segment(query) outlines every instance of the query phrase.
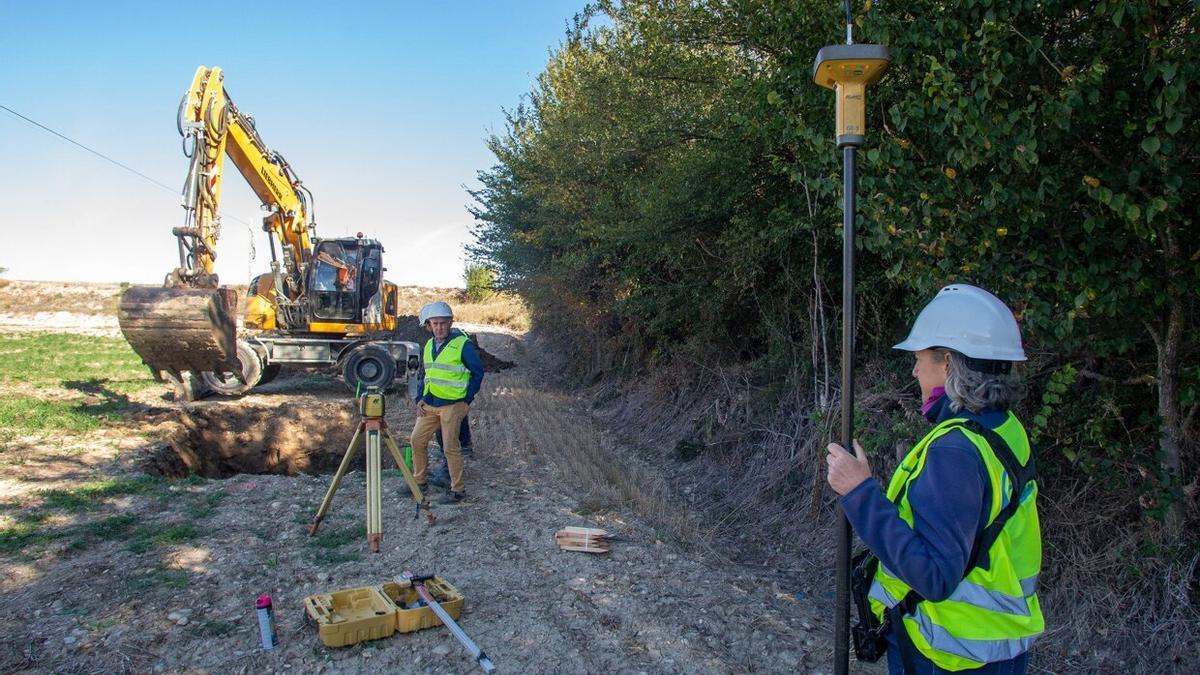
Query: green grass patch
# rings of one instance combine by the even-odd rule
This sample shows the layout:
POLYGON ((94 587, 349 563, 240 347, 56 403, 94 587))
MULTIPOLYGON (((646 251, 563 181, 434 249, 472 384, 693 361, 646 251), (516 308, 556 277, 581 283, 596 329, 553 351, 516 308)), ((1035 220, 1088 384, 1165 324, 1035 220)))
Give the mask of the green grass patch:
POLYGON ((173 484, 180 486, 196 486, 206 484, 207 479, 193 472, 190 472, 186 477, 175 480, 173 484))
POLYGON ((123 623, 119 617, 115 616, 109 616, 93 621, 85 622, 85 626, 89 631, 94 632, 104 631, 112 627, 123 623))
POLYGON ((207 621, 196 625, 194 632, 198 635, 203 637, 216 638, 225 637, 234 633, 239 629, 235 623, 226 621, 217 620, 215 621, 207 621))
POLYGON ((137 523, 137 517, 126 514, 121 514, 83 525, 74 528, 74 532, 84 537, 92 539, 108 540, 122 537, 137 523))
POLYGON ((141 390, 156 384, 140 359, 122 338, 62 334, 37 333, 33 334, 0 334, 0 383, 23 383, 37 387, 52 386, 63 386, 94 394, 101 393, 87 389, 106 389, 118 394, 126 394, 141 390))
POLYGON ((366 545, 366 527, 361 525, 355 526, 340 525, 331 527, 326 522, 316 536, 308 538, 306 542, 306 551, 313 562, 320 564, 333 564, 361 560, 362 550, 366 545), (359 548, 344 551, 340 549, 355 543, 359 548))
POLYGON ((194 495, 187 505, 184 508, 186 514, 193 520, 200 520, 209 517, 214 511, 224 497, 224 493, 218 492, 211 492, 194 495))
POLYGON ((190 523, 178 523, 167 525, 148 525, 137 528, 132 534, 127 548, 134 553, 144 553, 160 546, 181 543, 196 538, 199 534, 195 526, 190 523))
POLYGON ((43 508, 71 511, 93 510, 102 506, 104 497, 151 494, 161 490, 164 484, 160 479, 146 475, 129 478, 117 478, 90 482, 77 487, 46 490, 39 493, 43 500, 43 508))
POLYGON ((48 515, 39 511, 18 516, 11 525, 0 527, 0 553, 9 554, 17 553, 32 545, 44 545, 56 537, 56 533, 44 531, 40 527, 48 515))
MULTIPOLYGON (((165 498, 168 481, 157 477, 141 475, 92 481, 77 487, 45 490, 36 494, 43 501, 37 508, 22 512, 17 502, 0 502, 0 512, 8 512, 11 523, 0 527, 0 554, 20 555, 24 557, 35 557, 52 541, 67 539, 71 550, 82 550, 103 541, 128 541, 128 548, 139 554, 160 546, 183 542, 201 536, 202 532, 190 523, 138 526, 138 517, 124 512, 82 524, 47 527, 46 520, 55 512, 75 513, 93 511, 106 506, 105 498, 128 495, 148 495, 165 498)), ((209 516, 223 497, 221 493, 189 495, 185 493, 179 498, 188 500, 183 510, 194 520, 209 516)))
POLYGON ((0 529, 0 554, 17 554, 28 551, 29 555, 36 557, 46 545, 55 540, 69 540, 69 547, 72 551, 85 549, 99 541, 123 538, 136 522, 136 517, 126 514, 122 514, 83 524, 59 527, 45 527, 45 522, 49 514, 41 509, 19 516, 14 524, 0 529))
POLYGON ((97 406, 89 406, 77 401, 51 400, 19 396, 0 399, 0 425, 14 435, 18 432, 29 433, 47 431, 58 431, 80 433, 97 429, 105 423, 118 418, 114 411, 97 406))
POLYGON ((84 550, 97 543, 103 541, 118 539, 123 539, 126 534, 137 522, 137 518, 127 514, 122 514, 64 529, 59 536, 71 539, 69 548, 74 551, 84 550))

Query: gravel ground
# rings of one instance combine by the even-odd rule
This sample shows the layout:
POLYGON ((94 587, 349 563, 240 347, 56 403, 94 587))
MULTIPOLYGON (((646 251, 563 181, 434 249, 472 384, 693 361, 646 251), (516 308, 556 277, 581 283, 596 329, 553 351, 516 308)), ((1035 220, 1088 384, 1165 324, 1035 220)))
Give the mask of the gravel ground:
MULTIPOLYGON (((370 553, 364 536, 364 474, 359 470, 347 475, 316 538, 305 531, 329 483, 330 475, 235 475, 228 478, 173 481, 151 493, 98 496, 88 508, 54 515, 48 524, 79 528, 122 514, 161 532, 180 525, 186 536, 139 545, 132 528, 73 544, 71 536, 53 540, 36 555, 0 553, 0 672, 471 672, 475 664, 445 628, 435 628, 342 648, 325 648, 302 616, 305 595, 383 582, 406 570, 437 574, 453 583, 467 599, 461 625, 504 672, 827 672, 833 656, 827 623, 802 596, 778 587, 764 570, 736 566, 670 532, 657 531, 617 504, 596 507, 592 488, 567 459, 574 444, 585 442, 612 463, 651 472, 589 417, 586 403, 555 389, 527 355, 524 336, 476 327, 484 348, 518 366, 489 376, 471 414, 477 450, 467 467, 468 501, 456 506, 436 506, 437 524, 417 520, 402 480, 394 469, 384 475, 384 539, 381 553, 370 553), (552 540, 555 530, 568 525, 603 527, 620 538, 607 556, 559 551, 552 540), (266 653, 259 648, 253 599, 264 592, 274 599, 280 647, 266 653)), ((258 419, 264 409, 279 411, 272 433, 302 445, 323 415, 341 425, 351 404, 340 382, 323 375, 294 374, 238 400, 209 400, 177 408, 157 390, 147 391, 127 425, 59 443, 33 441, 19 465, 6 465, 0 488, 8 514, 37 506, 46 487, 69 488, 105 478, 133 476, 180 431, 180 417, 228 413, 229 419, 258 419)), ((411 408, 391 399, 388 420, 402 445, 412 425, 411 408)), ((232 437, 232 445, 262 443, 263 430, 245 429, 245 438, 232 437)), ((344 440, 313 436, 325 444, 318 452, 341 453, 344 440)))

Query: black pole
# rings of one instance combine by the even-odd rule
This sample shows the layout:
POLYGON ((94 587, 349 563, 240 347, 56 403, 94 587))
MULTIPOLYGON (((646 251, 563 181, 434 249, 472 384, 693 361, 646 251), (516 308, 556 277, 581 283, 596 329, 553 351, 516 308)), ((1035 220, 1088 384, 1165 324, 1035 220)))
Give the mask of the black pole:
MULTIPOLYGON (((856 145, 842 142, 844 170, 843 195, 843 295, 841 405, 842 419, 841 442, 850 453, 854 453, 853 444, 854 380, 853 376, 854 354, 855 299, 854 291, 855 273, 854 241, 856 176, 855 171, 856 145)), ((852 534, 850 524, 838 501, 835 642, 835 674, 842 675, 848 674, 850 605, 849 593, 851 545, 852 534)))

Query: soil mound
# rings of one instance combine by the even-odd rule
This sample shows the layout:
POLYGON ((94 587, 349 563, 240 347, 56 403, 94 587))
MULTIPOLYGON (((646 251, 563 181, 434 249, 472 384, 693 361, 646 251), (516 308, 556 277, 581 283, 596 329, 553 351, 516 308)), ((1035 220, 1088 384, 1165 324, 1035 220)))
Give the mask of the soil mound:
MULTIPOLYGON (((429 339, 430 335, 418 322, 418 317, 414 315, 399 316, 395 335, 399 340, 415 342, 423 347, 424 343, 429 339)), ((478 337, 470 334, 470 339, 476 346, 480 354, 485 372, 493 373, 514 367, 514 363, 500 358, 490 353, 479 345, 478 337)))

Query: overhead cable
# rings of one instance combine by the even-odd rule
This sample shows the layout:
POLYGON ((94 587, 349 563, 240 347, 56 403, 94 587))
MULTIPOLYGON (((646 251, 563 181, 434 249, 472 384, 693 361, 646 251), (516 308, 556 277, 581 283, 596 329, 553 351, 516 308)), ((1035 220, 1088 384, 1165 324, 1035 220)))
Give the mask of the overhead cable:
MULTIPOLYGON (((153 184, 174 194, 178 194, 179 190, 163 183, 121 162, 83 144, 0 103, 0 109, 64 140, 121 168, 153 184)), ((242 219, 220 211, 222 217, 226 217, 250 227, 250 223, 242 219)))

